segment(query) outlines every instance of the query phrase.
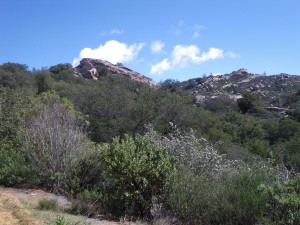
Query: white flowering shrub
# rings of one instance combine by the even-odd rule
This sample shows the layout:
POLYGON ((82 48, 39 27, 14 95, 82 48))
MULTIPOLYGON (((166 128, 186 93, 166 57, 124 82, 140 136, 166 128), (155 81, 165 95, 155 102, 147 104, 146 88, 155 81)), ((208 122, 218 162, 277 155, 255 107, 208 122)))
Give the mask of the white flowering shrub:
POLYGON ((147 125, 147 131, 145 135, 149 138, 154 145, 164 147, 168 149, 169 154, 175 156, 177 160, 177 167, 180 168, 184 167, 188 168, 196 174, 211 173, 217 174, 221 174, 225 172, 229 173, 233 173, 238 170, 243 168, 247 165, 239 160, 232 160, 226 159, 224 155, 219 154, 217 150, 204 138, 197 138, 193 129, 188 132, 182 132, 175 127, 173 128, 173 132, 167 137, 162 135, 155 131, 151 125, 147 125))
POLYGON ((241 224, 250 225, 258 223, 263 217, 266 207, 266 195, 258 189, 263 184, 270 184, 277 180, 283 180, 288 178, 290 174, 284 167, 278 166, 272 158, 268 160, 263 160, 247 151, 247 149, 239 146, 228 145, 221 143, 215 146, 205 139, 196 137, 194 130, 187 132, 182 132, 174 127, 172 133, 166 137, 153 130, 153 126, 149 125, 145 134, 153 145, 166 148, 169 154, 173 156, 177 159, 177 171, 170 180, 161 210, 175 217, 183 224, 190 224, 194 225, 203 224, 241 224), (222 152, 219 145, 223 145, 223 150, 222 152))

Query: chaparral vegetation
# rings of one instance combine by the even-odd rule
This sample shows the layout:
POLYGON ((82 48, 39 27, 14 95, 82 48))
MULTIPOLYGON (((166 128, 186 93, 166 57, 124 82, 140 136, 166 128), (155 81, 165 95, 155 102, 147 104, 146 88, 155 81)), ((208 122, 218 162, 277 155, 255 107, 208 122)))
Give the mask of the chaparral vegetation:
MULTIPOLYGON (((73 203, 69 213, 83 214, 96 218, 101 214, 114 221, 123 218, 134 221, 138 220, 156 224, 188 224, 193 225, 206 224, 250 224, 300 224, 300 180, 299 176, 300 164, 300 86, 294 84, 281 86, 281 80, 273 77, 261 76, 261 83, 270 78, 270 89, 263 89, 268 94, 260 95, 255 88, 239 87, 238 79, 246 79, 249 74, 233 74, 230 79, 232 83, 217 83, 227 95, 212 96, 213 87, 203 90, 214 77, 199 78, 185 82, 167 80, 155 86, 113 73, 105 67, 98 66, 98 75, 97 80, 83 78, 75 75, 72 66, 68 64, 59 64, 46 69, 36 70, 29 70, 27 66, 16 63, 5 63, 0 66, 0 185, 5 187, 24 188, 38 188, 67 197, 73 203), (239 96, 238 100, 231 98, 230 94, 239 96)), ((46 206, 54 207, 55 203, 45 202, 46 206)), ((244 81, 239 85, 247 85, 244 81)))

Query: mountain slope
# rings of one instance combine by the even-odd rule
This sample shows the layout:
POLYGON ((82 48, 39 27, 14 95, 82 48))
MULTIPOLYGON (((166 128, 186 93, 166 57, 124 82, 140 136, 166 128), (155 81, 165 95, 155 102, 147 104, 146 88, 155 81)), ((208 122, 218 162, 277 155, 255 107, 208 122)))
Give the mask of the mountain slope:
POLYGON ((246 69, 241 69, 228 74, 191 79, 187 81, 182 82, 178 85, 184 90, 187 90, 195 96, 199 103, 203 101, 215 98, 221 96, 226 96, 233 99, 237 99, 241 98, 241 93, 244 91, 248 91, 253 93, 257 93, 260 97, 264 106, 271 106, 271 104, 281 106, 275 102, 279 101, 279 98, 285 96, 283 95, 294 93, 300 90, 300 76, 295 75, 291 75, 283 73, 277 75, 265 76, 267 75, 249 73, 246 69))
POLYGON ((88 79, 92 79, 96 80, 100 77, 104 75, 109 72, 109 73, 121 75, 129 78, 135 81, 147 84, 150 86, 154 86, 158 85, 154 81, 147 77, 139 73, 129 69, 125 67, 121 64, 116 64, 116 65, 104 60, 96 59, 85 58, 81 60, 79 65, 75 68, 74 67, 74 72, 76 76, 88 79))

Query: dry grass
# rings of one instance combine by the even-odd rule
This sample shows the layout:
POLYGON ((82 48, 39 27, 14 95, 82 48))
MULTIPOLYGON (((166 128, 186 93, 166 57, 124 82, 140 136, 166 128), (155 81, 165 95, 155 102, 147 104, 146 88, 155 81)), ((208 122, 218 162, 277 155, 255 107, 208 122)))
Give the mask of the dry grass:
POLYGON ((58 202, 59 208, 65 209, 71 206, 71 204, 66 198, 48 193, 41 190, 29 190, 6 188, 0 187, 0 225, 34 225, 55 224, 55 219, 59 216, 64 218, 68 225, 74 224, 83 225, 127 225, 143 225, 140 223, 123 222, 103 221, 105 220, 90 219, 86 217, 67 214, 62 211, 47 211, 39 210, 38 207, 40 201, 46 199, 50 200, 53 199, 58 202))

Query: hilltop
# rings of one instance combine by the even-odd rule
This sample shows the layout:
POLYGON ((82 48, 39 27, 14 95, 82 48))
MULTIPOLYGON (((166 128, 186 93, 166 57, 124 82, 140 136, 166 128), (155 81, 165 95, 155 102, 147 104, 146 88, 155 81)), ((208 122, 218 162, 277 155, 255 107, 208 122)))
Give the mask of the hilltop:
POLYGON ((74 67, 74 72, 75 76, 80 77, 87 79, 99 80, 98 79, 98 78, 108 73, 117 74, 122 76, 127 77, 135 81, 147 84, 150 86, 155 86, 156 84, 157 83, 144 75, 134 71, 128 68, 123 66, 121 63, 115 64, 110 63, 110 62, 98 59, 95 59, 85 58, 81 60, 79 65, 75 68, 74 67))
POLYGON ((255 74, 248 72, 245 68, 226 74, 197 78, 192 79, 178 83, 178 86, 182 89, 188 91, 196 97, 196 103, 200 104, 205 101, 225 96, 230 98, 236 100, 242 97, 241 92, 246 91, 258 94, 260 96, 263 106, 268 107, 276 106, 277 107, 282 107, 281 98, 288 94, 297 92, 300 88, 300 76, 283 73, 280 74, 267 76, 262 74, 255 74))

